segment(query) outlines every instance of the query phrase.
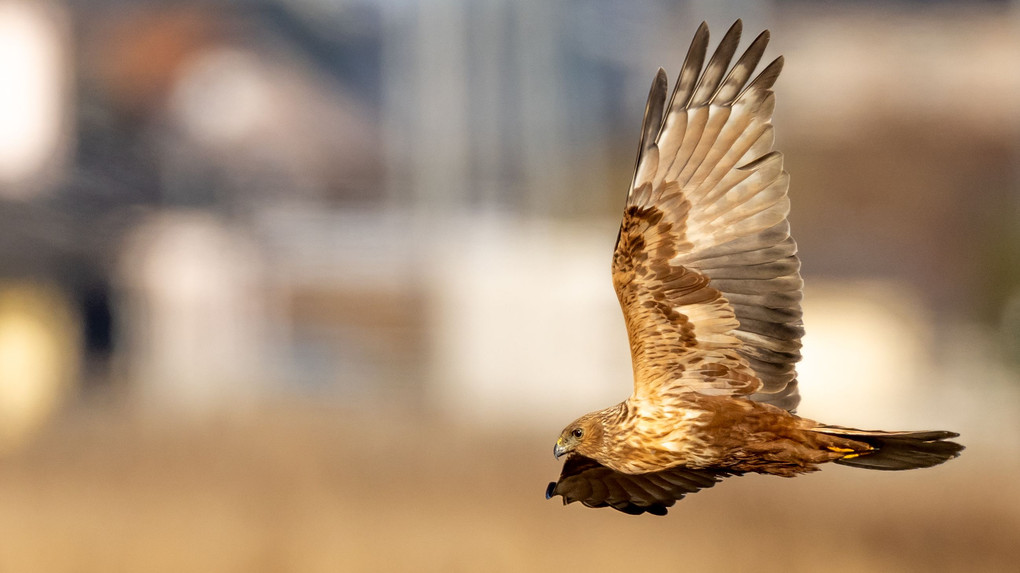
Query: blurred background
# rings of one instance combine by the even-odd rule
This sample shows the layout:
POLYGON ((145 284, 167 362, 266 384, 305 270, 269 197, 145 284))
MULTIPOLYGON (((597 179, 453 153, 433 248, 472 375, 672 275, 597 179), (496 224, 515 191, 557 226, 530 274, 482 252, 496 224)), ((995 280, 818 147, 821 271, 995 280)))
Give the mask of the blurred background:
POLYGON ((0 0, 0 571, 513 571, 681 568, 775 571, 1014 571, 1020 559, 1020 112, 1020 2, 942 2, 411 0, 0 0), (561 469, 548 452, 561 427, 578 415, 626 398, 632 385, 626 337, 608 271, 649 82, 660 64, 675 77, 697 25, 707 19, 715 42, 738 16, 745 21, 745 42, 766 27, 774 37, 766 58, 786 55, 786 68, 777 86, 777 144, 792 175, 792 220, 807 280, 801 415, 871 429, 955 429, 968 449, 961 459, 931 470, 891 474, 836 467, 791 481, 750 475, 680 501, 667 518, 636 517, 543 500, 544 487, 561 469))

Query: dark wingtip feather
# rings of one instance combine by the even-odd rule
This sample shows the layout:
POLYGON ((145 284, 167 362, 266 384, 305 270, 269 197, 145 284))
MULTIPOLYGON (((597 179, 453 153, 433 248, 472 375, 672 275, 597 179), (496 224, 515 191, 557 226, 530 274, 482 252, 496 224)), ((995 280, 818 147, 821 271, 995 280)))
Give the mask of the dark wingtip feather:
POLYGON ((750 82, 744 92, 752 89, 763 90, 768 90, 775 84, 783 68, 785 61, 784 56, 780 56, 775 59, 750 82))
MULTIPOLYGON (((655 143, 655 139, 663 119, 666 95, 668 87, 668 77, 664 69, 660 67, 657 72, 650 89, 642 124, 641 134, 634 172, 635 180, 640 166, 642 157, 655 143)), ((632 178, 632 187, 635 182, 632 178)))
POLYGON ((692 96, 702 69, 707 52, 709 41, 709 29, 707 23, 703 21, 695 33, 682 66, 673 92, 670 99, 669 109, 682 108, 688 104, 692 96))
POLYGON ((763 30, 752 42, 740 57, 721 84, 716 93, 712 96, 711 100, 719 105, 731 105, 735 99, 743 90, 745 85, 762 57, 770 39, 770 34, 768 30, 763 30))
POLYGON ((728 30, 726 35, 735 34, 738 40, 742 32, 743 26, 743 22, 741 18, 737 18, 728 30))
POLYGON ((723 37, 709 61, 688 104, 691 108, 708 104, 717 91, 720 84, 723 80, 738 46, 742 32, 742 21, 738 18, 723 37))

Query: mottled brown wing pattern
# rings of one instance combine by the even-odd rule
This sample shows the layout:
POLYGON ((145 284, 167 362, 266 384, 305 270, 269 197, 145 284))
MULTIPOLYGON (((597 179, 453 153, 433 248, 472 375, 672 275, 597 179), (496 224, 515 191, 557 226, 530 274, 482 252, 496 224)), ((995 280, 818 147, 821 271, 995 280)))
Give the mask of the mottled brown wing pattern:
POLYGON ((651 396, 684 392, 744 394, 791 410, 798 402, 794 365, 799 358, 801 326, 799 262, 786 218, 789 210, 787 173, 783 170, 781 154, 772 150, 773 85, 783 64, 779 57, 751 80, 769 39, 767 31, 759 35, 731 68, 743 25, 739 21, 732 26, 702 72, 709 36, 705 24, 698 29, 668 104, 666 72, 660 70, 653 83, 644 118, 636 168, 613 260, 614 283, 625 315, 635 369, 635 394, 651 396))
POLYGON ((728 303, 704 274, 667 262, 677 255, 677 244, 672 222, 665 220, 662 211, 655 207, 630 206, 626 210, 613 266, 614 284, 624 311, 635 372, 636 394, 648 397, 659 397, 663 394, 693 390, 708 394, 749 394, 757 390, 760 384, 753 372, 735 351, 741 344, 732 333, 738 324, 728 303))

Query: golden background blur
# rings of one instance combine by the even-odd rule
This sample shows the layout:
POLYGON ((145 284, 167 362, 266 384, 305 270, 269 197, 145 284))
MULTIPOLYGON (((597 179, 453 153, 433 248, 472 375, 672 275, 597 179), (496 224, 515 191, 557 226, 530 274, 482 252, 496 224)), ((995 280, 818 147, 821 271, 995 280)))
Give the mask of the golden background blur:
POLYGON ((1020 559, 1020 14, 1017 2, 598 1, 198 0, 0 0, 0 571, 558 571, 615 569, 805 571, 1015 571, 1020 559), (765 57, 787 57, 777 87, 777 144, 791 173, 792 222, 807 282, 800 414, 835 424, 884 429, 948 429, 962 433, 963 457, 933 469, 894 474, 835 467, 793 480, 753 476, 733 478, 679 502, 664 519, 545 501, 544 487, 561 469, 548 451, 563 425, 585 411, 621 400, 631 389, 626 336, 609 277, 609 263, 649 82, 658 65, 675 77, 695 28, 706 19, 716 39, 739 16, 749 37, 768 27, 774 39, 765 57))

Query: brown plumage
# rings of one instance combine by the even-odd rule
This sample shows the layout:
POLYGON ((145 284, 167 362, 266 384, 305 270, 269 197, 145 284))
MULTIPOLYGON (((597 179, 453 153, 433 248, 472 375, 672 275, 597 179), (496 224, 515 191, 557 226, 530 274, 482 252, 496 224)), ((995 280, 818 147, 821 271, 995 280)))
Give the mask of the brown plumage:
POLYGON ((743 27, 739 19, 728 31, 705 67, 709 31, 704 23, 698 28, 670 100, 666 101, 667 77, 661 68, 652 85, 644 117, 635 172, 627 200, 612 263, 613 282, 623 310, 633 360, 634 392, 625 402, 583 416, 565 428, 555 445, 555 456, 568 455, 560 479, 548 487, 547 498, 555 495, 593 507, 611 506, 627 513, 662 513, 684 495, 712 485, 722 476, 756 472, 789 477, 818 469, 819 464, 830 461, 862 468, 894 470, 928 467, 955 457, 963 447, 945 439, 957 436, 950 432, 873 432, 823 425, 792 413, 799 401, 794 365, 799 359, 802 333, 800 264, 787 221, 789 178, 780 153, 772 149, 774 96, 771 89, 784 63, 780 56, 751 80, 770 36, 765 30, 730 68, 743 27))

